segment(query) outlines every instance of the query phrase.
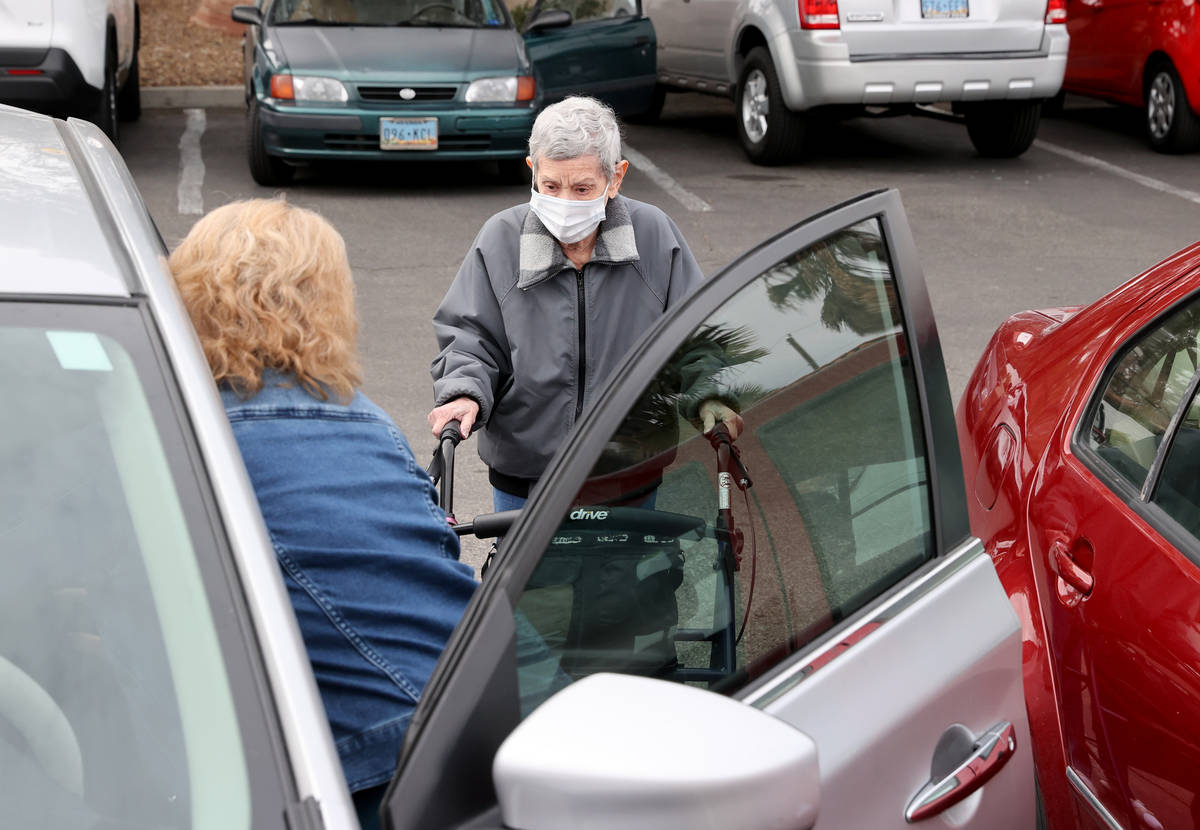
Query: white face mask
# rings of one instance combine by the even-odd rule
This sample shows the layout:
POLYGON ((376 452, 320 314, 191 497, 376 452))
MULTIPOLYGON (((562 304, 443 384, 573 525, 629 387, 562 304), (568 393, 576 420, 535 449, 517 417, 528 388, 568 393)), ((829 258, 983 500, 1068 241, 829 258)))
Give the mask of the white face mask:
POLYGON ((585 239, 599 224, 606 216, 607 186, 599 198, 588 200, 571 200, 550 196, 531 189, 530 208, 550 233, 563 244, 570 244, 585 239))

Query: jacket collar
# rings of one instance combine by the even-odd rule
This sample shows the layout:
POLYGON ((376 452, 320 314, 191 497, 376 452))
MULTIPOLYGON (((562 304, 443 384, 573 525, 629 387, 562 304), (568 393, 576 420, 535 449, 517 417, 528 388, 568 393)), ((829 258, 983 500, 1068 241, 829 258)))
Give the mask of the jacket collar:
MULTIPOLYGON (((527 289, 569 268, 574 269, 558 242, 531 209, 525 217, 520 236, 518 288, 527 289)), ((639 261, 631 218, 623 197, 619 194, 606 205, 606 217, 601 223, 591 262, 601 262, 613 264, 639 261)))

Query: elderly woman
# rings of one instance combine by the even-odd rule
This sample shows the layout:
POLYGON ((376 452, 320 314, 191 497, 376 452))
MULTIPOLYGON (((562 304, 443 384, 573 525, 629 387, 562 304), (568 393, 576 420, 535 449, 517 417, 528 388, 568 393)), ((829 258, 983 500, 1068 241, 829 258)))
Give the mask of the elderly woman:
POLYGON ((472 570, 458 561, 459 545, 436 501, 432 482, 416 464, 407 441, 386 413, 355 389, 360 382, 353 286, 344 241, 332 226, 316 214, 276 200, 251 200, 222 206, 198 221, 170 259, 170 266, 218 386, 269 531, 332 728, 342 765, 364 827, 378 827, 378 808, 416 703, 475 586, 472 570))
MULTIPOLYGON (((629 163, 621 158, 621 136, 612 109, 593 99, 574 96, 543 110, 532 128, 527 161, 534 175, 530 202, 497 213, 484 224, 432 320, 441 351, 432 365, 436 406, 427 417, 436 436, 449 420, 459 419, 465 437, 476 423, 483 426, 478 451, 488 467, 496 511, 519 508, 571 426, 634 341, 704 278, 678 227, 659 208, 618 195, 629 163)), ((724 419, 736 435, 739 418, 725 406, 711 401, 701 412, 707 426, 724 419)))

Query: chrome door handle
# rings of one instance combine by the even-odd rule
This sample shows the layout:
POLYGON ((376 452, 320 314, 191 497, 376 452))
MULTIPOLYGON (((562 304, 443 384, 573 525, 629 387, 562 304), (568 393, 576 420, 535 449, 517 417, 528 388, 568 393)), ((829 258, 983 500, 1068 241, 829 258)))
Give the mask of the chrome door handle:
POLYGON ((1091 573, 1077 563, 1066 544, 1060 541, 1055 541, 1051 547, 1051 552, 1058 575, 1066 584, 1078 591, 1085 597, 1090 594, 1094 586, 1094 579, 1091 573))
POLYGON ((910 802, 905 812, 906 822, 913 823, 931 817, 959 802, 979 789, 999 771, 1016 752, 1016 730, 1011 722, 1004 722, 991 728, 977 740, 971 753, 954 771, 937 781, 931 780, 910 802))

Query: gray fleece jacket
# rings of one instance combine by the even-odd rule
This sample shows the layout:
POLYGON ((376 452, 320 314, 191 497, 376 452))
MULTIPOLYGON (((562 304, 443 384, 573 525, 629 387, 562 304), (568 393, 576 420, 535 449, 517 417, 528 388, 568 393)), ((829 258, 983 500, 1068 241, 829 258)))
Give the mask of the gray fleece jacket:
POLYGON ((464 395, 480 404, 479 454, 491 471, 493 484, 522 496, 505 478, 531 482, 540 476, 572 425, 632 344, 666 311, 700 283, 704 276, 675 223, 658 208, 619 195, 609 202, 591 260, 579 271, 568 261, 559 244, 524 203, 496 214, 484 224, 432 321, 441 352, 431 365, 437 406, 464 395))

